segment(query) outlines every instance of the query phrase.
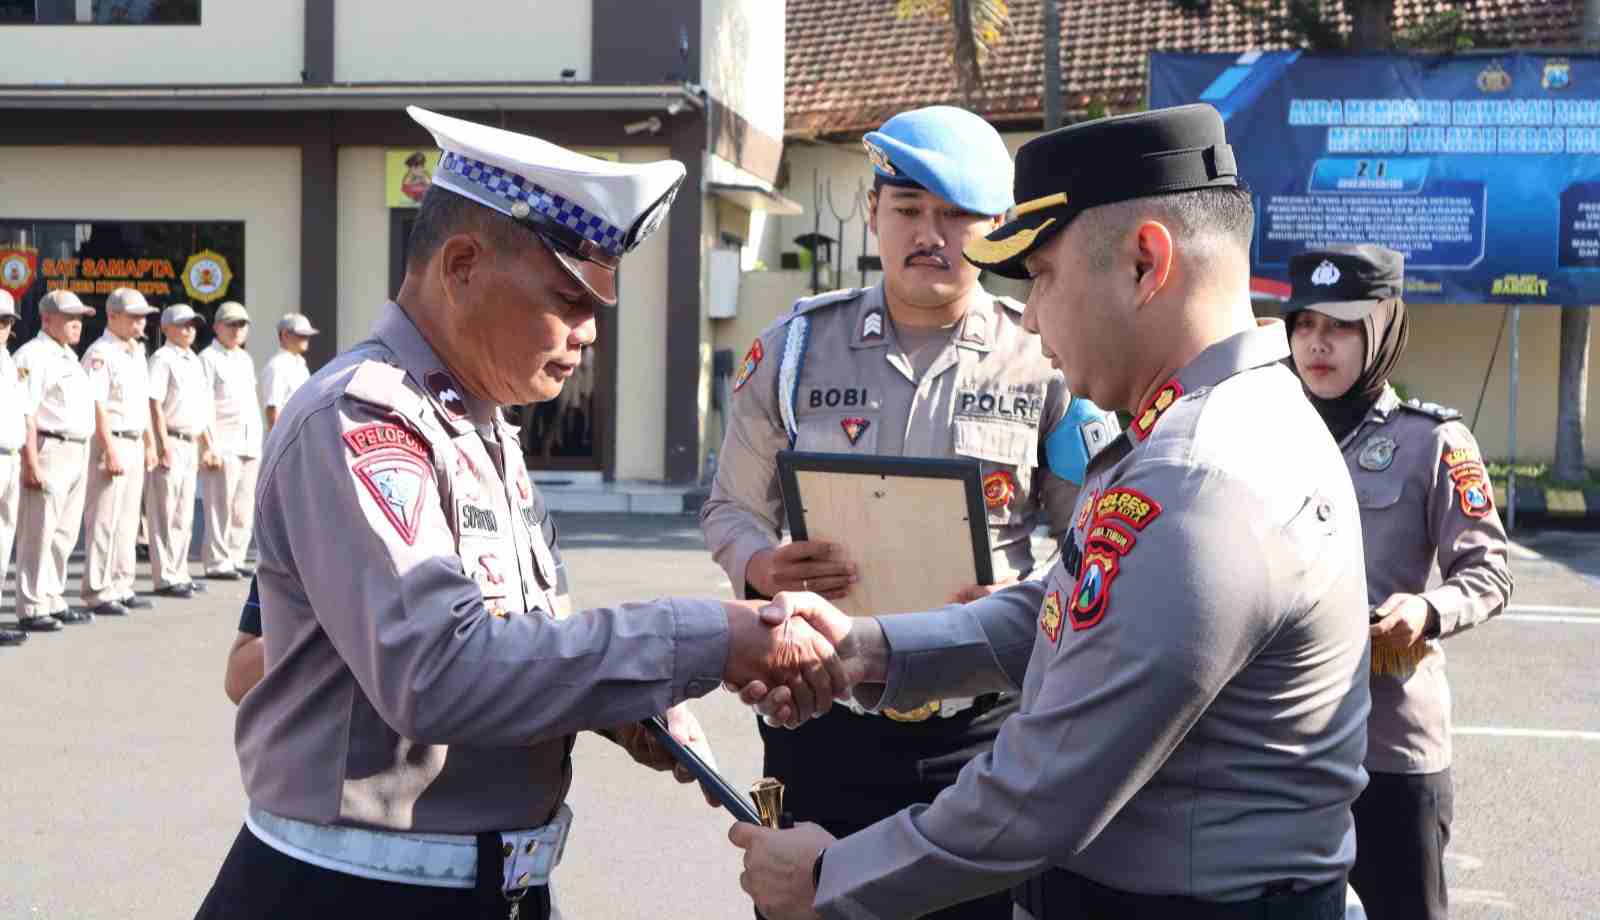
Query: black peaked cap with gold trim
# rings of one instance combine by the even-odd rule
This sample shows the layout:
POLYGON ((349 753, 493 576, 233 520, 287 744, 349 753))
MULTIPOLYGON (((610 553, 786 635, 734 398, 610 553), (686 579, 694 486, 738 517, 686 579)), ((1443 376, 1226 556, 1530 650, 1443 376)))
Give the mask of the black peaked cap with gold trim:
POLYGON ((1022 264, 1028 253, 1046 242, 1086 209, 1119 201, 1211 187, 1238 187, 1237 169, 1220 114, 1208 104, 1193 104, 1092 120, 1058 129, 1031 140, 1018 150, 1015 169, 1015 206, 1010 220, 985 238, 967 245, 965 255, 971 263, 1005 277, 1024 280, 1030 276, 1022 264))

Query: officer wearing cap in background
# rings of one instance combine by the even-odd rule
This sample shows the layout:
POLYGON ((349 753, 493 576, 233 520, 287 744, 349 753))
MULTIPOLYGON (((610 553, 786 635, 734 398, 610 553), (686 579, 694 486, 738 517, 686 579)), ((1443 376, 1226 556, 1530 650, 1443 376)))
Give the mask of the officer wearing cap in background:
MULTIPOLYGON (((290 399, 266 445, 258 503, 257 572, 266 674, 241 700, 235 737, 251 811, 198 916, 203 917, 548 917, 552 912, 548 881, 565 841, 574 732, 605 728, 639 760, 668 768, 636 721, 712 691, 720 681, 804 680, 801 709, 826 705, 846 684, 830 645, 803 623, 777 629, 760 622, 754 603, 673 599, 568 615, 551 521, 527 475, 515 432, 501 408, 556 397, 595 333, 595 310, 616 304, 616 268, 662 221, 686 172, 680 163, 614 164, 581 156, 540 140, 411 108, 444 152, 410 238, 405 281, 366 341, 330 362, 290 399)), ((692 742, 700 732, 690 716, 673 733, 692 742)))
MULTIPOLYGON (((1015 220, 966 248, 969 259, 1001 274, 1034 279, 1023 324, 1039 333, 1073 391, 1133 413, 1129 429, 1091 460, 1064 556, 1043 582, 1027 582, 967 605, 908 615, 845 619, 814 594, 780 599, 832 638, 863 650, 847 667, 884 686, 871 702, 892 708, 1009 685, 1022 688, 1021 708, 1002 728, 992 752, 975 759, 940 797, 836 842, 820 829, 735 828, 730 836, 747 850, 743 883, 767 917, 911 918, 959 900, 1014 886, 1019 917, 1306 920, 1342 918, 1346 876, 1356 852, 1350 805, 1362 787, 1368 704, 1365 584, 1357 502, 1338 450, 1283 361, 1289 351, 1281 323, 1254 319, 1248 289, 1253 213, 1216 110, 1197 104, 1097 120, 1046 133, 1018 151, 1015 220)), ((745 687, 747 702, 766 688, 745 687)))
POLYGON ((259 392, 263 404, 267 431, 270 432, 280 413, 291 395, 308 380, 310 375, 304 355, 309 348, 310 338, 318 333, 305 316, 297 312, 282 316, 277 325, 279 351, 262 367, 259 392))
POLYGON ((201 467, 212 471, 220 464, 212 448, 210 428, 214 417, 211 391, 201 359, 191 349, 202 320, 187 303, 168 305, 160 316, 165 343, 149 360, 149 408, 158 461, 146 489, 146 512, 149 523, 150 559, 156 595, 189 598, 201 588, 193 580, 187 563, 193 528, 196 481, 201 467))
POLYGON ((257 398, 255 364, 245 347, 249 329, 249 317, 243 305, 229 300, 219 307, 212 323, 216 338, 199 356, 211 389, 214 416, 211 431, 218 464, 201 472, 205 513, 205 535, 202 558, 206 578, 234 580, 252 573, 244 564, 250 542, 254 519, 254 500, 263 432, 257 398))
POLYGON ((41 328, 37 336, 16 352, 15 362, 27 393, 28 429, 22 455, 22 492, 17 547, 19 625, 25 631, 56 631, 64 624, 92 623, 92 614, 68 607, 64 595, 68 559, 77 542, 83 518, 89 440, 95 429, 94 401, 88 378, 74 350, 82 335, 83 317, 96 314, 74 294, 64 289, 49 292, 40 300, 41 328))
POLYGON ((1358 855, 1350 878, 1371 920, 1444 920, 1448 911, 1443 856, 1450 834, 1453 810, 1451 704, 1441 641, 1502 612, 1513 588, 1506 534, 1494 506, 1492 488, 1475 439, 1456 411, 1414 400, 1402 403, 1389 381, 1407 342, 1402 254, 1382 247, 1366 245, 1303 252, 1290 259, 1292 296, 1284 308, 1294 365, 1312 402, 1342 450, 1360 504, 1372 638, 1371 696, 1365 765, 1371 779, 1353 807, 1358 855), (1430 572, 1436 564, 1442 582, 1429 590, 1430 572))
MULTIPOLYGON (((781 591, 812 590, 834 599, 847 595, 855 578, 846 549, 813 542, 779 543, 783 515, 774 457, 783 449, 871 455, 972 458, 981 462, 996 577, 1002 585, 1030 576, 1039 564, 1029 537, 1041 522, 1058 538, 1068 529, 1086 454, 1084 424, 1097 445, 1116 433, 1116 420, 1069 393, 1035 337, 1021 327, 1021 303, 985 292, 961 248, 996 227, 1011 204, 1011 157, 993 126, 959 107, 935 106, 899 114, 863 139, 876 173, 867 215, 884 265, 884 280, 870 289, 839 291, 800 301, 752 345, 737 380, 715 485, 700 515, 709 549, 744 596, 772 596, 781 591)), ((912 804, 930 802, 970 758, 988 748, 1003 718, 1015 710, 1014 694, 987 693, 878 714, 842 708, 794 733, 762 724, 765 774, 785 782, 785 809, 842 837, 912 804)), ((1010 902, 1003 894, 938 917, 1010 916, 1010 902)), ((951 601, 982 597, 998 587, 971 585, 951 601)))
MULTIPOLYGON (((16 531, 21 488, 20 464, 22 448, 27 438, 27 411, 29 399, 7 345, 18 317, 14 298, 8 291, 0 290, 0 600, 2 600, 16 531)), ((26 633, 18 629, 0 628, 0 646, 20 645, 28 638, 26 633)))
POLYGON ((84 515, 86 542, 82 602, 96 615, 126 615, 130 609, 150 608, 152 604, 135 593, 136 545, 146 474, 154 467, 156 457, 149 430, 148 372, 143 348, 138 342, 149 316, 158 312, 136 289, 120 288, 110 293, 106 303, 107 321, 104 333, 86 352, 82 361, 94 398, 95 433, 89 449, 87 496, 84 515))

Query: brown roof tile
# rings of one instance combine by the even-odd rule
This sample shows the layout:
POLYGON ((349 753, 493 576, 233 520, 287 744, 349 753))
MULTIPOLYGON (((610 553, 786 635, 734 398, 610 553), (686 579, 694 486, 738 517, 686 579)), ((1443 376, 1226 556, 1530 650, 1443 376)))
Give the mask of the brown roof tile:
MULTIPOLYGON (((924 105, 960 102, 950 55, 950 23, 932 18, 897 19, 893 0, 787 0, 786 116, 789 133, 824 135, 870 131, 895 112, 924 105)), ((1139 106, 1144 96, 1149 51, 1229 52, 1290 47, 1290 34, 1273 30, 1221 0, 1202 11, 1183 9, 1170 0, 1054 0, 1060 5, 1063 30, 1061 57, 1064 108, 1073 116, 1096 104, 1115 112, 1139 106)), ((1572 47, 1580 43, 1582 0, 1396 0, 1395 26, 1402 30, 1446 9, 1461 8, 1471 29, 1484 35, 1492 46, 1572 47)), ((1009 0, 1010 22, 984 68, 985 85, 976 107, 994 122, 1038 122, 1043 116, 1043 0, 1009 0)), ((1348 31, 1348 18, 1341 15, 1340 28, 1348 31)))

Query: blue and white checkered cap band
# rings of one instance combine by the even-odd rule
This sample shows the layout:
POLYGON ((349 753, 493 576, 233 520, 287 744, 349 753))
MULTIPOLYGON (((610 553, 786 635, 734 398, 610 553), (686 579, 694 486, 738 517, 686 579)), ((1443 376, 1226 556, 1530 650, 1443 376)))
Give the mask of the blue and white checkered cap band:
POLYGON ((439 169, 452 173, 483 191, 510 202, 525 202, 530 209, 553 221, 569 228, 599 246, 612 256, 620 258, 624 253, 625 232, 582 207, 523 177, 501 168, 446 150, 439 162, 439 169))

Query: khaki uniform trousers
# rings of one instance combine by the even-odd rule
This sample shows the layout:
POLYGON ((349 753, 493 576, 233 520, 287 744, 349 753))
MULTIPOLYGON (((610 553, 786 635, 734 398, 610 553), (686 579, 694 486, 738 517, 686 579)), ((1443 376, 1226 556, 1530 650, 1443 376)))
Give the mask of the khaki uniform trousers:
POLYGON ((65 612, 69 608, 64 598, 67 564, 80 534, 86 490, 88 442, 71 442, 41 435, 37 439, 42 490, 23 489, 21 493, 17 566, 19 603, 17 608, 19 617, 25 619, 65 612))
POLYGON ((110 602, 128 599, 135 594, 136 546, 144 488, 144 449, 142 439, 112 437, 112 444, 123 469, 122 475, 113 477, 104 471, 105 453, 96 438, 91 444, 84 522, 86 553, 81 599, 91 608, 110 602))
POLYGON ((173 462, 170 468, 159 466, 150 474, 145 493, 145 508, 148 519, 149 554, 154 584, 158 590, 193 581, 188 568, 188 553, 192 537, 198 462, 198 448, 196 443, 173 437, 168 440, 173 462))
POLYGON ((0 604, 4 603, 4 591, 17 527, 21 485, 20 469, 21 465, 20 450, 7 454, 0 454, 0 604))
POLYGON ((258 458, 223 453, 221 468, 201 471, 206 531, 203 547, 204 570, 208 575, 231 571, 245 564, 253 528, 255 494, 260 462, 258 458))

